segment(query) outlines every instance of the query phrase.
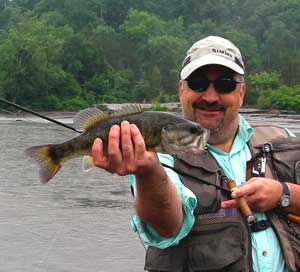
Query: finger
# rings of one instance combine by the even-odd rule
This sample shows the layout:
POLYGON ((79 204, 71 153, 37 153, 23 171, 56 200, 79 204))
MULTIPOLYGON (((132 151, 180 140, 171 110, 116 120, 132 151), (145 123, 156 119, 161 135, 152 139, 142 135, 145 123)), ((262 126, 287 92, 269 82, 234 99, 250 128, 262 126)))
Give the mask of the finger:
POLYGON ((125 121, 121 123, 121 140, 122 154, 124 162, 125 163, 129 166, 133 163, 134 159, 134 154, 133 145, 131 137, 131 131, 130 126, 128 121, 125 121))
POLYGON ((119 168, 122 162, 122 156, 120 148, 120 127, 116 125, 115 125, 111 127, 108 138, 108 157, 111 169, 115 169, 119 168))
POLYGON ((233 208, 237 208, 238 206, 236 200, 229 200, 221 202, 221 208, 224 209, 233 208))
POLYGON ((242 185, 244 186, 237 187, 237 189, 233 191, 231 195, 233 199, 234 198, 245 196, 248 196, 255 193, 257 189, 255 183, 246 184, 242 185))
POLYGON ((131 133, 135 151, 135 157, 137 160, 143 158, 146 150, 145 142, 138 128, 135 124, 130 124, 131 133))
POLYGON ((257 195, 254 194, 250 195, 246 197, 245 198, 247 202, 247 203, 251 209, 254 209, 255 207, 256 200, 256 196, 257 195))
POLYGON ((103 150, 103 143, 101 139, 100 138, 96 138, 92 147, 92 154, 93 162, 95 166, 100 167, 106 169, 108 166, 108 161, 106 156, 104 155, 103 150))

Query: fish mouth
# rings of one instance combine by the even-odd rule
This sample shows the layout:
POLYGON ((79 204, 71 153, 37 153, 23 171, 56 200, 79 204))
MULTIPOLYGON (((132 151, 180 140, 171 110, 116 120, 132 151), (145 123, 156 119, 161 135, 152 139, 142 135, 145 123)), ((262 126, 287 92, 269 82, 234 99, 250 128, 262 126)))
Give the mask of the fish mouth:
POLYGON ((200 154, 204 152, 206 148, 206 144, 207 144, 209 138, 210 132, 208 129, 203 128, 200 129, 204 130, 203 129, 205 130, 200 134, 195 137, 193 142, 192 142, 188 145, 187 145, 183 148, 179 148, 179 151, 186 153, 192 153, 195 155, 200 154))
POLYGON ((203 151, 204 151, 209 138, 210 132, 209 130, 205 129, 205 130, 202 135, 199 136, 197 143, 198 150, 203 151))

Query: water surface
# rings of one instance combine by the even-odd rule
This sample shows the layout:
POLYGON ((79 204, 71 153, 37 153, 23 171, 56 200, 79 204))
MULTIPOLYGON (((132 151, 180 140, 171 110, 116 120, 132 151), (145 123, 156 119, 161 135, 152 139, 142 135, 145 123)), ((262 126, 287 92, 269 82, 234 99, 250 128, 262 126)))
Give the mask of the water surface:
POLYGON ((7 120, 0 123, 0 160, 1 164, 0 181, 0 271, 10 272, 23 271, 79 271, 125 271, 143 271, 144 249, 136 234, 131 231, 130 220, 133 213, 132 204, 132 199, 127 179, 109 174, 99 168, 87 173, 82 173, 81 168, 81 159, 70 160, 49 183, 44 185, 39 182, 36 165, 27 159, 24 155, 24 149, 33 145, 56 142, 66 139, 75 134, 60 128, 53 124, 7 120))

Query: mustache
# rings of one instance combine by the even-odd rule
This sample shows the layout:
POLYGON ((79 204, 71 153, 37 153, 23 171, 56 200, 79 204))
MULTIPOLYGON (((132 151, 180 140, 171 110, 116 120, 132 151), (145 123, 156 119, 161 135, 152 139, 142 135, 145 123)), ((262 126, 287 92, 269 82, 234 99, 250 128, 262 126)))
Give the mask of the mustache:
POLYGON ((195 102, 193 105, 194 108, 206 110, 220 111, 224 111, 225 110, 225 106, 216 102, 210 103, 206 101, 202 101, 198 102, 195 102))

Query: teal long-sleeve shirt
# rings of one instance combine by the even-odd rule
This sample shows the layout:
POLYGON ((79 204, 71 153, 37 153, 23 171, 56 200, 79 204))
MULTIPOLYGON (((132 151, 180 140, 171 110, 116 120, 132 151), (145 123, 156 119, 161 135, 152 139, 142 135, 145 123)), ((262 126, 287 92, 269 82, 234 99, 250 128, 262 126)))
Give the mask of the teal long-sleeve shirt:
MULTIPOLYGON (((149 245, 163 249, 172 246, 177 245, 181 239, 188 235, 193 225, 195 220, 193 212, 197 204, 197 200, 194 194, 182 184, 178 175, 173 170, 166 168, 165 170, 176 187, 182 202, 182 206, 184 215, 182 226, 176 236, 169 238, 159 236, 151 226, 143 223, 138 216, 134 216, 131 223, 133 230, 138 232, 145 245, 149 245)), ((253 130, 245 119, 239 114, 239 130, 236 136, 232 147, 229 153, 221 151, 208 144, 206 148, 214 157, 222 168, 226 176, 236 181, 238 185, 246 180, 246 163, 251 157, 247 143, 253 132, 253 130)), ((278 240, 272 228, 268 228, 262 231, 251 233, 252 245, 253 270, 257 272, 286 272, 287 270, 278 240)), ((174 165, 173 157, 165 154, 158 154, 160 161, 165 164, 172 166, 174 165)), ((254 213, 258 220, 266 219, 265 213, 254 213)), ((135 180, 132 174, 129 178, 131 184, 135 189, 135 180)))

